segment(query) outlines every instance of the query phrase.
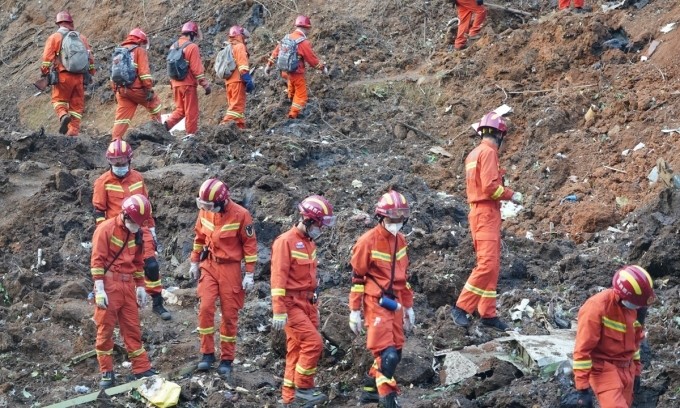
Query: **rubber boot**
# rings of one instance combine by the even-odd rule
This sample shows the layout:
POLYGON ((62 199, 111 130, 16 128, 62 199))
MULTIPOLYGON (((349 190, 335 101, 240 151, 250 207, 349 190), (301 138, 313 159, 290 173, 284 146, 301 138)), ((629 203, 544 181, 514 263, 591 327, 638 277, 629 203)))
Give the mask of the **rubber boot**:
POLYGON ((60 122, 59 133, 62 134, 66 134, 68 130, 68 126, 71 120, 71 118, 70 114, 65 114, 60 118, 60 122))
POLYGON ((312 408, 316 405, 319 405, 327 401, 327 396, 323 393, 317 389, 313 388, 306 389, 302 389, 298 388, 295 392, 295 405, 304 408, 312 408))
POLYGON ((115 376, 113 371, 109 371, 102 374, 102 377, 99 383, 99 384, 102 389, 106 389, 111 387, 114 385, 115 381, 115 376))
POLYGON ((214 354, 203 354, 202 359, 197 365, 197 371, 206 371, 212 368, 212 366, 215 361, 215 359, 214 354))
POLYGON ((398 403, 397 393, 393 392, 384 397, 380 397, 380 401, 378 405, 379 408, 399 408, 400 406, 399 401, 398 403))
POLYGON ((464 327, 468 327, 470 323, 466 311, 458 307, 454 307, 451 312, 452 317, 454 322, 457 326, 464 327))
POLYGON ((490 327, 502 332, 506 331, 511 330, 509 326, 497 317, 492 317, 494 318, 482 318, 481 321, 482 324, 488 327, 490 327))
POLYGON ((171 314, 164 308, 163 303, 163 297, 159 294, 152 295, 153 305, 153 312, 157 314, 164 320, 171 320, 171 314))
POLYGON ((222 360, 219 365, 217 369, 218 374, 224 379, 224 380, 229 381, 231 380, 232 368, 232 361, 228 360, 222 360))
POLYGON ((149 377, 153 376, 158 374, 158 372, 153 369, 149 369, 141 373, 134 374, 135 378, 137 379, 149 377))
POLYGON ((374 403, 379 402, 379 395, 378 395, 376 383, 374 378, 368 375, 366 375, 364 379, 362 390, 361 394, 359 399, 361 403, 374 403))

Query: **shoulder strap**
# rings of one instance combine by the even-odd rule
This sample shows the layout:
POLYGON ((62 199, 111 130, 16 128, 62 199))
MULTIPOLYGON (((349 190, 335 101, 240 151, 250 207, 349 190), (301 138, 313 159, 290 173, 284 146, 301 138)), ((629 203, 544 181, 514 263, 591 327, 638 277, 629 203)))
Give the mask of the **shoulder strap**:
POLYGON ((139 47, 139 45, 138 44, 134 44, 134 45, 130 47, 125 47, 131 52, 135 49, 139 47))
POLYGON ((106 273, 120 255, 122 252, 127 246, 128 238, 129 240, 130 231, 128 230, 123 244, 120 249, 109 264, 104 268, 104 273, 106 273))
MULTIPOLYGON (((182 50, 186 47, 191 44, 194 44, 190 41, 185 42, 182 46, 180 46, 181 51, 182 50)), ((178 45, 178 42, 177 43, 178 45)))

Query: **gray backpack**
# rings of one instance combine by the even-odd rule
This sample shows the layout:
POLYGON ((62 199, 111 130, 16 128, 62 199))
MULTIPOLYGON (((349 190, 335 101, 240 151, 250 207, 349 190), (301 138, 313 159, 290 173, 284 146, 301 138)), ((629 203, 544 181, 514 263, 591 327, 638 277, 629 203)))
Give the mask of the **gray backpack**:
POLYGON ((279 52, 276 65, 279 70, 283 72, 294 72, 297 70, 299 62, 297 50, 299 44, 307 39, 304 36, 295 40, 291 39, 290 35, 286 35, 281 41, 279 45, 279 52))
POLYGON ((175 42, 170 49, 166 59, 168 74, 171 79, 176 80, 184 80, 188 74, 189 70, 189 62, 184 57, 184 48, 191 44, 191 41, 187 41, 180 47, 178 42, 175 42))
POLYGON ((89 53, 78 32, 74 31, 70 31, 64 28, 58 30, 62 35, 62 41, 60 53, 61 61, 62 64, 67 71, 73 73, 86 73, 89 69, 89 53))
POLYGON ((228 79, 232 74, 236 68, 236 63, 235 59, 233 55, 232 44, 228 44, 217 54, 214 66, 216 73, 219 78, 228 79))
POLYGON ((113 83, 119 86, 128 87, 133 84, 137 76, 137 71, 135 67, 132 55, 132 51, 137 48, 137 44, 129 48, 124 46, 116 47, 113 52, 111 60, 112 61, 110 78, 113 83))

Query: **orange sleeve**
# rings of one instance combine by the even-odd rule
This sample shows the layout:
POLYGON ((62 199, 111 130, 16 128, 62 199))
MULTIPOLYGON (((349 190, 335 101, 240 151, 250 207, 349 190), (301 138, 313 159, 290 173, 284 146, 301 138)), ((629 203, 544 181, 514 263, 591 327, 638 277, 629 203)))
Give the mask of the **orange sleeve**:
POLYGON ((275 65, 277 59, 279 54, 280 47, 280 43, 277 43, 276 47, 275 48, 272 52, 268 60, 268 61, 267 65, 271 67, 271 66, 275 65))
POLYGON ((42 56, 41 71, 42 74, 47 74, 55 59, 59 52, 61 47, 61 43, 62 35, 57 32, 49 36, 45 44, 42 56))
POLYGON ((139 46, 135 49, 135 62, 137 66, 137 74, 138 78, 141 82, 143 88, 147 89, 151 89, 153 86, 153 78, 151 74, 149 63, 148 54, 146 50, 143 47, 139 46))
POLYGON ((207 86, 207 80, 205 77, 204 69, 201 58, 200 53, 199 47, 195 44, 191 44, 184 49, 186 59, 189 61, 189 68, 191 72, 197 80, 199 85, 203 86, 207 86))
POLYGON ((252 219, 251 215, 247 212, 245 212, 239 233, 241 242, 243 243, 243 249, 245 264, 245 271, 249 273, 254 272, 257 259, 257 241, 252 219))
POLYGON ((309 40, 306 40, 301 42, 298 46, 298 54, 302 56, 303 60, 310 66, 320 70, 324 69, 324 64, 320 61, 314 52, 310 43, 309 40))
POLYGON ((488 199, 496 201, 501 200, 509 200, 512 196, 514 192, 512 189, 503 186, 502 177, 499 169, 498 158, 496 152, 490 149, 485 149, 480 152, 478 160, 481 167, 480 170, 480 176, 482 192, 488 199))
POLYGON ((106 228, 112 224, 104 224, 106 225, 101 225, 96 228, 92 240, 91 269, 92 280, 100 280, 104 279, 105 269, 106 265, 105 263, 109 253, 110 229, 106 228))
POLYGON ((590 388, 589 378, 592 367, 592 362, 591 353, 600 342, 602 314, 605 306, 591 301, 587 301, 581 308, 578 315, 578 325, 573 356, 573 367, 575 386, 576 390, 584 390, 590 388))
POLYGON ((366 276, 370 268, 371 256, 371 249, 363 235, 355 244, 352 250, 351 264, 352 268, 352 285, 349 297, 349 306, 351 311, 361 310, 362 306, 366 280, 366 276))
POLYGON ((92 203, 94 208, 95 221, 97 225, 104 221, 106 218, 107 200, 107 196, 106 191, 104 185, 104 177, 102 176, 97 179, 94 184, 93 193, 92 203))
POLYGON ((287 282, 291 267, 290 249, 287 240, 283 237, 279 237, 274 242, 272 247, 271 266, 271 291, 273 315, 284 314, 287 312, 284 300, 286 290, 287 282))
POLYGON ((248 73, 250 69, 249 65, 248 54, 245 46, 243 45, 237 47, 233 47, 234 57, 237 66, 237 70, 242 74, 244 73, 248 73))
POLYGON ((199 262, 200 258, 200 254, 205 244, 205 234, 202 229, 201 218, 204 210, 199 210, 194 230, 195 232, 195 237, 191 254, 190 258, 192 262, 199 262))

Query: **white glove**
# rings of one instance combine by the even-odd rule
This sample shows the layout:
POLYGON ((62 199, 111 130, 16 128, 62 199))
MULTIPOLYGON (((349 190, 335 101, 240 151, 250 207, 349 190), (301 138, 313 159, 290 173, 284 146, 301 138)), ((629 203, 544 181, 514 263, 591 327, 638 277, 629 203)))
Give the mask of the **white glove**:
POLYGON ((274 314, 273 317, 272 324, 272 328, 276 330, 282 330, 285 326, 287 322, 287 313, 282 313, 284 314, 274 314))
POLYGON ((357 310, 356 311, 352 311, 350 312, 349 321, 349 326, 352 332, 357 336, 361 334, 362 330, 362 324, 361 311, 357 310))
POLYGON ((254 273, 245 273, 244 277, 242 281, 242 287, 246 292, 250 292, 253 289, 254 285, 254 273))
POLYGON ((324 66, 323 71, 324 74, 328 76, 330 72, 327 66, 324 66))
POLYGON ((271 68, 268 64, 266 67, 265 65, 264 73, 266 76, 270 75, 270 68, 271 68))
POLYGON ((191 276, 193 280, 198 280, 200 276, 200 272, 199 263, 195 262, 192 262, 189 271, 191 276))
POLYGON ((140 308, 145 306, 147 299, 147 294, 144 286, 138 286, 136 289, 136 295, 137 303, 140 308))
POLYGON ((403 326, 405 331, 410 331, 414 328, 415 324, 415 314, 413 310, 413 308, 405 308, 403 316, 403 326))
POLYGON ((108 298, 104 288, 104 280, 95 280, 95 299, 97 307, 103 309, 107 309, 108 302, 108 298))
POLYGON ((157 242, 157 236, 156 234, 155 227, 149 227, 149 230, 151 234, 154 241, 157 242))
POLYGON ((523 196, 522 193, 518 192, 514 192, 511 198, 511 201, 516 204, 522 204, 523 200, 523 196))

